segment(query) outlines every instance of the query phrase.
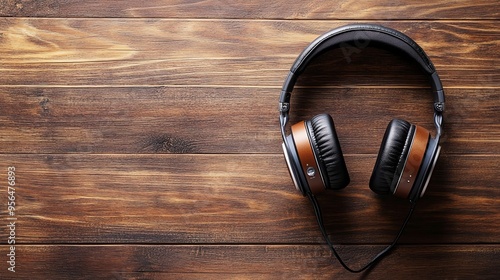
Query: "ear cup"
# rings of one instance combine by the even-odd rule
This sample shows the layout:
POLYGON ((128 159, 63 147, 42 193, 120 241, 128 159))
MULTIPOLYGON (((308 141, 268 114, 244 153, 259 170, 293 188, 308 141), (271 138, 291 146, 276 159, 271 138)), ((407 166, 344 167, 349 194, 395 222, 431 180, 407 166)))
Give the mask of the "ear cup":
POLYGON ((389 124, 385 132, 380 148, 379 152, 372 174, 369 185, 374 192, 378 194, 393 194, 398 183, 409 152, 415 130, 415 126, 403 120, 397 119, 393 119, 389 124))
POLYGON ((311 139, 311 143, 317 159, 318 165, 323 175, 325 184, 327 188, 336 189, 340 189, 345 187, 349 184, 350 178, 345 163, 338 138, 335 130, 333 121, 330 115, 326 114, 321 114, 314 117, 310 120, 306 121, 306 125, 311 139))

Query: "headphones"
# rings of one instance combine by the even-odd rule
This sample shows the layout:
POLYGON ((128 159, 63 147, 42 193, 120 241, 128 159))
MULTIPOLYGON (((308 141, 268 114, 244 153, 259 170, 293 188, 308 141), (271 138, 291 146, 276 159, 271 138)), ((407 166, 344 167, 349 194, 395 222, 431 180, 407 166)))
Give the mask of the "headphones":
POLYGON ((430 59, 415 41, 399 31, 378 25, 366 24, 355 24, 336 28, 319 37, 303 50, 294 63, 283 85, 279 101, 280 125, 283 142, 282 146, 288 168, 295 186, 304 196, 308 196, 313 204, 320 228, 328 244, 343 267, 352 272, 361 272, 370 266, 391 250, 396 243, 408 221, 418 200, 425 192, 440 152, 439 139, 441 138, 445 96, 440 79, 430 59), (412 206, 398 234, 392 243, 361 269, 355 270, 348 267, 337 254, 324 228, 321 213, 315 196, 327 189, 341 189, 347 186, 350 180, 332 118, 326 114, 315 115, 312 119, 300 122, 291 126, 291 132, 288 136, 285 129, 289 119, 291 93, 298 78, 314 58, 331 49, 341 48, 344 55, 357 46, 357 50, 368 45, 405 54, 418 64, 429 77, 434 97, 434 122, 437 134, 433 138, 427 129, 400 119, 392 119, 385 132, 370 180, 369 186, 372 191, 380 195, 391 194, 409 200, 412 206))

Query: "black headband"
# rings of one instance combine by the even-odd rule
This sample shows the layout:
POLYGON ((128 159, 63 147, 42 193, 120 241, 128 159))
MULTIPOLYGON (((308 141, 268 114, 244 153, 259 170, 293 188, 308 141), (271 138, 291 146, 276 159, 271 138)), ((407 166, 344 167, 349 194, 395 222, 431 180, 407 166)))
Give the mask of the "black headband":
MULTIPOLYGON (((429 76, 434 96, 434 108, 435 114, 441 115, 444 110, 444 104, 445 98, 440 79, 432 63, 429 58, 416 42, 404 34, 396 30, 377 25, 367 24, 360 24, 356 25, 348 25, 334 29, 322 35, 312 42, 299 56, 294 63, 282 87, 280 98, 280 111, 283 115, 288 113, 291 94, 298 77, 306 68, 312 59, 330 49, 345 47, 347 45, 356 44, 365 46, 371 44, 385 48, 393 48, 404 53, 413 59, 429 76)), ((438 130, 440 130, 440 120, 438 126, 438 130)))

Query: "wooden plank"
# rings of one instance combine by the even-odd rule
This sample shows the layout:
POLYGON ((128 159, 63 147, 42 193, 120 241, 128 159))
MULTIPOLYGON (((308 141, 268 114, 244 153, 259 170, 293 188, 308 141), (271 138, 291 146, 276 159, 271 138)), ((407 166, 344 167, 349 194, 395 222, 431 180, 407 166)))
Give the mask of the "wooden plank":
MULTIPOLYGON (((253 246, 237 245, 187 245, 183 246, 159 245, 75 246, 20 245, 16 247, 16 272, 12 273, 4 269, 0 270, 0 276, 5 279, 33 278, 35 274, 38 279, 210 279, 339 279, 358 277, 365 279, 382 279, 389 274, 400 276, 405 279, 438 279, 467 277, 485 279, 496 279, 499 275, 496 261, 500 256, 499 246, 479 245, 439 246, 400 246, 390 255, 384 259, 368 273, 357 275, 344 271, 325 246, 313 245, 257 245, 253 246)), ((345 246, 342 251, 347 262, 353 266, 358 266, 367 260, 372 252, 380 248, 377 246, 345 246)), ((2 253, 7 250, 6 246, 0 246, 2 253)), ((8 265, 2 261, 3 266, 8 265)))
POLYGON ((251 1, 234 0, 230 2, 218 0, 198 1, 160 0, 138 1, 103 1, 95 0, 73 1, 51 0, 40 0, 27 2, 3 1, 0 7, 0 16, 63 17, 102 17, 111 18, 120 17, 203 18, 225 18, 232 19, 236 18, 255 19, 357 19, 414 19, 418 20, 425 19, 498 19, 500 12, 498 6, 494 1, 479 0, 475 1, 456 0, 451 3, 445 0, 438 0, 431 3, 391 1, 387 0, 370 0, 366 1, 342 0, 332 3, 319 0, 304 1, 276 1, 270 2, 261 0, 251 1))
MULTIPOLYGON (((0 0, 0 206, 0 265, 0 279, 343 279, 347 278, 398 279, 499 279, 500 227, 498 176, 500 149, 500 59, 498 55, 500 6, 494 1, 437 0, 428 3, 385 0, 293 1, 186 1, 176 0, 122 1, 0 0), (319 35, 332 28, 355 22, 375 22, 401 30, 416 40, 425 49, 437 67, 447 93, 443 152, 430 186, 402 238, 397 250, 362 276, 349 274, 333 259, 320 234, 309 202, 294 190, 281 153, 277 119, 277 97, 284 78, 299 52, 319 35), (16 218, 16 274, 8 272, 8 229, 11 218, 16 218), (7 166, 16 166, 15 211, 9 216, 7 166)), ((325 111, 333 115, 352 180, 348 189, 319 196, 328 232, 347 262, 357 267, 391 241, 408 208, 408 202, 391 197, 378 197, 366 187, 384 130, 390 119, 399 117, 432 129, 431 102, 424 76, 407 59, 367 46, 347 57, 341 50, 332 51, 313 62, 299 80, 292 101, 292 123, 325 111)))
MULTIPOLYGON (((279 89, 269 88, 224 88, 182 87, 66 88, 16 88, 0 88, 0 103, 3 107, 0 111, 0 149, 1 153, 197 153, 281 153, 277 105, 279 89)), ((393 118, 401 118, 434 131, 431 107, 433 100, 428 89, 418 88, 395 89, 369 88, 319 88, 301 87, 296 90, 292 99, 291 123, 310 118, 316 114, 327 112, 333 116, 344 154, 377 154, 387 124, 393 118)), ((500 154, 499 133, 500 95, 497 89, 452 89, 446 91, 446 107, 443 146, 443 154, 500 154)))
MULTIPOLYGON (((167 243, 171 244, 202 243, 267 243, 321 243, 322 239, 309 202, 294 189, 281 155, 87 155, 81 154, 59 155, 0 155, 0 170, 7 170, 7 166, 16 166, 16 193, 17 241, 22 244, 35 243, 90 243, 103 244, 126 243, 167 243)), ((401 241, 409 244, 472 243, 499 243, 499 235, 495 233, 499 227, 500 215, 496 206, 500 193, 491 183, 498 181, 499 156, 457 156, 443 155, 436 168, 435 174, 428 191, 401 241)), ((346 161, 351 177, 351 185, 343 191, 327 193, 319 198, 325 214, 327 230, 338 244, 386 244, 392 239, 408 209, 408 202, 393 197, 377 198, 366 186, 376 156, 348 155, 346 161)), ((7 205, 6 185, 3 186, 0 205, 7 205)), ((0 207, 0 217, 8 218, 7 207, 0 207)), ((0 240, 7 240, 7 232, 1 231, 0 240)))
MULTIPOLYGON (((200 86, 238 86, 279 87, 296 57, 314 38, 333 28, 349 23, 349 21, 263 21, 118 19, 114 20, 98 19, 55 19, 5 18, 0 23, 1 38, 0 43, 0 85, 89 86, 167 85, 200 86)), ((436 22, 380 21, 381 24, 401 30, 418 42, 428 53, 439 71, 445 87, 498 87, 500 58, 497 54, 498 29, 496 21, 454 21, 436 22)), ((350 86, 372 86, 391 85, 401 87, 422 85, 422 75, 415 75, 415 68, 407 66, 408 62, 386 52, 367 48, 346 60, 341 51, 333 52, 336 59, 322 59, 322 68, 332 69, 319 75, 319 83, 313 78, 314 84, 332 83, 331 74, 339 78, 335 85, 350 86)))

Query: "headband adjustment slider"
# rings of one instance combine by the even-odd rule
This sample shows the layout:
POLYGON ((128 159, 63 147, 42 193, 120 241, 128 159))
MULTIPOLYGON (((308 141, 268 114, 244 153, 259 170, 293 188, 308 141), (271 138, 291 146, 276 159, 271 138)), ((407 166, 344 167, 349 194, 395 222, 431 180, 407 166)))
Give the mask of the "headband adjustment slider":
POLYGON ((436 112, 442 113, 444 110, 445 106, 444 102, 435 102, 434 104, 434 108, 436 112))
POLYGON ((288 102, 280 102, 279 105, 279 109, 280 113, 287 113, 289 111, 290 107, 290 103, 288 102))

